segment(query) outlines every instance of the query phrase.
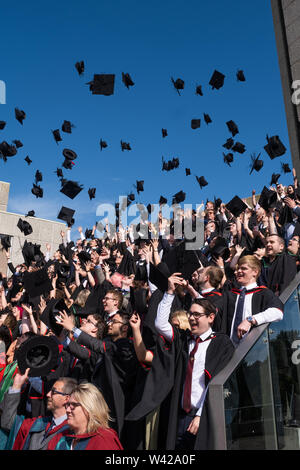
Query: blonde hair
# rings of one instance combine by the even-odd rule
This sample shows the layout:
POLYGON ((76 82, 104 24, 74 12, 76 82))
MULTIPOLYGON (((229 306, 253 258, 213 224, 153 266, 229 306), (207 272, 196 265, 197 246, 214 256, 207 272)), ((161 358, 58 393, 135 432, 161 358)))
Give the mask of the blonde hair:
POLYGON ((246 255, 238 259, 237 266, 237 267, 242 266, 240 265, 245 264, 249 266, 250 268, 258 271, 258 273, 257 277, 260 275, 261 271, 261 262, 256 256, 252 255, 246 255))
POLYGON ((87 412, 88 416, 88 421, 87 428, 86 432, 89 433, 97 431, 99 427, 105 429, 109 429, 109 422, 111 419, 109 415, 109 409, 107 404, 102 394, 98 388, 94 385, 86 382, 82 382, 73 389, 72 395, 77 402, 81 404, 82 408, 87 412))
POLYGON ((179 328, 184 330, 189 329, 190 329, 190 325, 188 320, 187 313, 185 310, 178 310, 171 313, 170 320, 172 324, 172 320, 177 319, 179 323, 179 328))
POLYGON ((88 289, 84 289, 80 291, 76 298, 75 303, 81 307, 84 307, 87 299, 90 294, 90 291, 88 289))

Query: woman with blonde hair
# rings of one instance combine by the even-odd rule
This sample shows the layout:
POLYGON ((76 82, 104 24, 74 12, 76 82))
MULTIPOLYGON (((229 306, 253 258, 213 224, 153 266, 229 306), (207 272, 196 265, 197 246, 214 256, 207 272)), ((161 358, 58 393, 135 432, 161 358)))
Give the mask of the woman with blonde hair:
POLYGON ((187 312, 184 310, 177 310, 173 312, 172 313, 170 317, 170 323, 175 327, 185 330, 190 328, 189 319, 188 321, 187 312))
POLYGON ((110 419, 108 406, 102 394, 96 386, 87 382, 83 382, 76 386, 65 406, 69 428, 56 436, 49 442, 48 450, 124 450, 115 431, 109 427, 109 423, 110 419))

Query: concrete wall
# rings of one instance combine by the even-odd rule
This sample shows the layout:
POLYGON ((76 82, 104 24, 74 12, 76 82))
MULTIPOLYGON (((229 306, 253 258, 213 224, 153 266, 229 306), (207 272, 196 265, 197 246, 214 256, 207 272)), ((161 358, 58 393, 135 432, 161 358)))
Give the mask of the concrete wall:
POLYGON ((283 94, 285 106, 290 145, 292 161, 299 180, 300 178, 300 105, 293 104, 292 99, 293 91, 292 86, 293 81, 300 80, 300 0, 271 0, 274 26, 280 70, 283 94))

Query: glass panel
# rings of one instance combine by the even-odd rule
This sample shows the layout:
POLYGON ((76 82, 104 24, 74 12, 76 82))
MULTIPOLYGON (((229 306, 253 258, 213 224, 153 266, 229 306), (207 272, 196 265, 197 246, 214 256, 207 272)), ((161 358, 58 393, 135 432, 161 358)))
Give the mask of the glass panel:
POLYGON ((248 353, 224 385, 224 402, 226 427, 227 449, 238 450, 256 450, 277 449, 276 431, 274 415, 273 396, 268 338, 268 334, 266 330, 248 353))
POLYGON ((296 450, 300 449, 300 329, 299 288, 297 288, 289 298, 284 307, 284 317, 282 321, 269 324, 270 358, 272 366, 272 376, 276 418, 276 423, 278 439, 278 448, 285 450, 296 450))

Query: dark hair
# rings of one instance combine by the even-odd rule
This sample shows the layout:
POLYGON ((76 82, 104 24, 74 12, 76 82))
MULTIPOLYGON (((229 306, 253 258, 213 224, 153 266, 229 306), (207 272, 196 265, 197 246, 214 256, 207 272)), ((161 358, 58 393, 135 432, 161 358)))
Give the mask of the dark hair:
POLYGON ((206 316, 208 316, 211 314, 217 315, 217 309, 209 300, 205 299, 194 299, 192 303, 192 305, 194 304, 198 305, 202 307, 206 316))

